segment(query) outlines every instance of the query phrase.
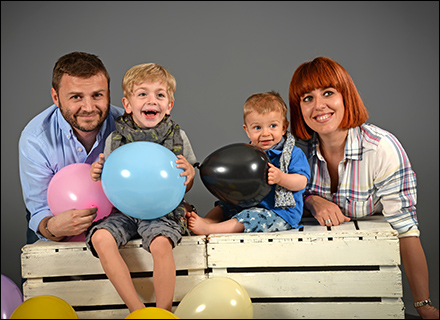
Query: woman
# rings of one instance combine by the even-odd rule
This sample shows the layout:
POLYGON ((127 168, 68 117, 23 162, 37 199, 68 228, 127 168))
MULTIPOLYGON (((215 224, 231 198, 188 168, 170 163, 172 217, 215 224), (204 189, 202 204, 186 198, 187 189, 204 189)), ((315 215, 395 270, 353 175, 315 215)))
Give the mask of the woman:
POLYGON ((399 141, 390 133, 373 125, 365 123, 368 118, 368 113, 348 72, 336 62, 326 57, 319 57, 311 61, 301 64, 294 73, 289 87, 289 97, 291 120, 291 131, 296 138, 304 140, 305 151, 311 167, 311 177, 305 191, 305 206, 321 225, 335 226, 352 219, 358 219, 380 211, 398 234, 402 261, 410 286, 416 309, 422 318, 439 318, 439 310, 432 306, 429 296, 429 280, 427 263, 420 240, 416 212, 416 178, 408 158, 399 141))

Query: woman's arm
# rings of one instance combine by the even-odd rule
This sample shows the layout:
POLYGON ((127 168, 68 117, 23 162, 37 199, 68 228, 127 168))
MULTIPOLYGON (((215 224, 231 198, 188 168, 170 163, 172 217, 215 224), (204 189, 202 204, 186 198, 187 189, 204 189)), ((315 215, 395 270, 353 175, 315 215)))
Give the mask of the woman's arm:
POLYGON ((305 208, 310 211, 310 212, 320 224, 323 226, 327 225, 325 221, 329 219, 331 220, 331 225, 335 226, 343 223, 344 222, 350 221, 350 218, 344 215, 338 205, 331 201, 325 199, 320 196, 315 195, 311 195, 306 198, 304 204, 305 208))
MULTIPOLYGON (((414 237, 402 237, 399 239, 402 262, 411 290, 412 295, 415 302, 422 301, 429 299, 429 277, 426 259, 419 237, 414 237)), ((426 305, 415 309, 423 319, 439 319, 439 310, 431 305, 426 305)))

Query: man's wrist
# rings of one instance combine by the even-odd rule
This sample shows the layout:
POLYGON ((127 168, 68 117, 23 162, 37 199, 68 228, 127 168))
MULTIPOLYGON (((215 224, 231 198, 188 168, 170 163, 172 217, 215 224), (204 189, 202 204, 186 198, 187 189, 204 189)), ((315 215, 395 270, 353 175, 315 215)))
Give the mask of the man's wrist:
POLYGON ((43 219, 40 225, 40 234, 41 234, 48 239, 58 241, 62 240, 65 237, 63 236, 58 236, 54 234, 54 232, 56 233, 50 225, 49 227, 49 220, 53 219, 51 218, 53 217, 45 217, 47 218, 43 219))
POLYGON ((50 219, 51 218, 47 219, 46 218, 45 226, 46 227, 44 227, 47 232, 48 232, 51 237, 57 238, 57 236, 56 236, 50 231, 48 227, 48 223, 50 219))

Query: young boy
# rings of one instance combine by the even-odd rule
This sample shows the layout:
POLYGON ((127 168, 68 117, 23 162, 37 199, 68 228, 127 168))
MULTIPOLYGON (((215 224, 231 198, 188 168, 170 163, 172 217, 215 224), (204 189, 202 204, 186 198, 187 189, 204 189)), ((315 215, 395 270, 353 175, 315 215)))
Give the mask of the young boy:
POLYGON ((216 202, 216 206, 203 218, 192 212, 187 213, 189 229, 194 233, 200 235, 205 235, 217 233, 268 232, 287 230, 300 227, 299 223, 302 217, 303 209, 303 201, 302 196, 306 186, 310 173, 309 165, 303 152, 300 148, 296 147, 294 138, 287 130, 289 123, 287 119, 287 107, 280 95, 274 91, 254 94, 247 99, 244 105, 244 123, 243 127, 251 141, 251 144, 261 148, 265 151, 272 163, 269 162, 268 183, 273 186, 271 192, 255 207, 245 209, 229 204, 220 201, 216 202))
MULTIPOLYGON (((139 234, 143 240, 143 248, 151 253, 154 261, 153 280, 157 307, 171 311, 173 299, 176 276, 175 266, 172 249, 179 243, 183 235, 189 234, 186 225, 184 200, 182 203, 170 213, 160 218, 148 220, 134 218, 117 211, 92 225, 87 234, 86 243, 93 255, 98 257, 106 274, 129 309, 130 313, 145 306, 137 294, 131 278, 129 270, 118 249, 139 234)), ((176 87, 175 78, 162 66, 152 63, 136 65, 128 70, 123 79, 122 87, 124 95, 122 102, 126 113, 116 120, 116 129, 106 140, 104 151, 97 162, 92 164, 91 175, 93 180, 98 180, 101 176, 104 160, 110 153, 120 146, 135 141, 147 141, 159 143, 174 152, 178 156, 177 167, 185 170, 181 175, 186 177, 186 193, 191 189, 195 174, 194 165, 196 158, 186 134, 175 122, 170 119, 170 113, 174 104, 174 94, 176 87)))

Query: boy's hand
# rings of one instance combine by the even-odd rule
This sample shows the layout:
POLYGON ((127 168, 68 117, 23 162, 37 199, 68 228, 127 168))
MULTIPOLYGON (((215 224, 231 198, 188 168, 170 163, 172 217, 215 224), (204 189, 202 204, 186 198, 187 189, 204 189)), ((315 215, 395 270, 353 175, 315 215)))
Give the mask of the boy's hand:
POLYGON ((101 180, 100 179, 104 163, 104 154, 100 152, 98 161, 97 161, 93 163, 90 171, 92 180, 95 181, 101 180))
POLYGON ((186 176, 186 180, 184 184, 185 185, 187 185, 193 182, 195 175, 195 170, 193 166, 187 161, 183 155, 177 155, 178 159, 177 161, 176 159, 177 168, 181 168, 185 171, 180 174, 180 176, 186 176))
POLYGON ((268 184, 270 185, 279 184, 279 183, 281 180, 283 174, 282 171, 271 163, 268 163, 269 167, 268 174, 268 184))

